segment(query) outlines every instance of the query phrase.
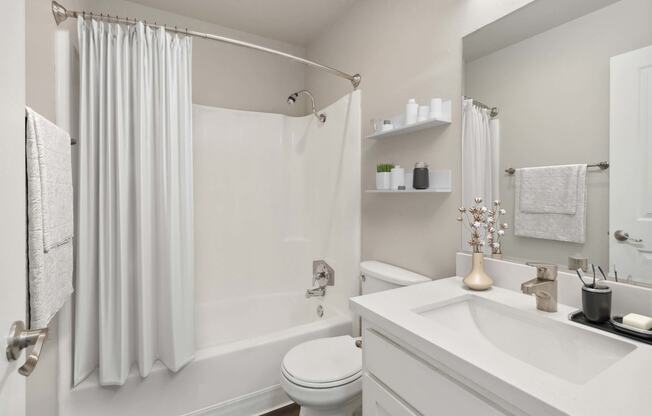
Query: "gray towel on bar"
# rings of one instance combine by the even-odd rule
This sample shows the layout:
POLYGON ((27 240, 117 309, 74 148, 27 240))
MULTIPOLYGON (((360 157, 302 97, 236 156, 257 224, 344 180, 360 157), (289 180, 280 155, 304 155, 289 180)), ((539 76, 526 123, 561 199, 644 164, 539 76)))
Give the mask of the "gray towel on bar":
POLYGON ((586 200, 587 196, 586 177, 586 165, 568 165, 540 168, 516 169, 515 187, 514 234, 518 236, 578 243, 584 243, 586 238, 586 200))

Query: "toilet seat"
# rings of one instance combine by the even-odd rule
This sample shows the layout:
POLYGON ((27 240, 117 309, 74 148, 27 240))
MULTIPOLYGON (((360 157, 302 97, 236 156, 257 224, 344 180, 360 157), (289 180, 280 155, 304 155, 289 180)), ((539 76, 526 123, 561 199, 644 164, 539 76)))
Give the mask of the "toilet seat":
POLYGON ((355 346, 355 339, 350 336, 339 336, 341 337, 322 338, 303 343, 292 348, 284 357, 281 368, 281 372, 286 379, 293 384, 307 388, 320 389, 332 388, 348 384, 360 378, 362 374, 362 354, 361 349, 355 346))

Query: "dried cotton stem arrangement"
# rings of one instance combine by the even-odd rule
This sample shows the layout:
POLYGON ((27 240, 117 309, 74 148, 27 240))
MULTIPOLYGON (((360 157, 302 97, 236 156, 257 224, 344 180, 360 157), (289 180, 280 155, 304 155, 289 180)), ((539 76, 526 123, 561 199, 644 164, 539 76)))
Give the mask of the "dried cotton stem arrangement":
POLYGON ((491 247, 492 254, 501 254, 501 241, 509 224, 500 222, 501 218, 506 212, 501 206, 501 202, 497 200, 493 202, 492 210, 482 205, 483 199, 479 197, 475 197, 473 206, 469 208, 462 206, 458 209, 460 214, 457 220, 463 224, 471 232, 471 237, 468 243, 472 248, 474 253, 482 253, 482 248, 485 244, 491 247))

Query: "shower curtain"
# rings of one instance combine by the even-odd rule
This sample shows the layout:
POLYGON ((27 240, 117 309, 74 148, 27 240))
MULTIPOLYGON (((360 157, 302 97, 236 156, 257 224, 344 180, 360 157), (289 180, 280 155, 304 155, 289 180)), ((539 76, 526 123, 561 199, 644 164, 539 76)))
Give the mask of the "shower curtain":
POLYGON ((462 153, 463 157, 462 170, 462 179, 463 183, 462 190, 463 196, 462 205, 471 206, 475 197, 482 197, 488 207, 494 200, 499 199, 499 167, 499 121, 490 117, 489 110, 481 108, 473 104, 473 100, 464 98, 462 116, 462 153))
POLYGON ((138 24, 128 27, 78 18, 78 32, 80 63, 80 104, 79 171, 77 195, 77 233, 74 363, 74 380, 75 386, 99 367, 99 382, 104 385, 120 385, 124 383, 132 366, 136 364, 141 377, 147 376, 156 359, 175 372, 192 360, 194 351, 193 237, 191 58, 191 40, 138 24))

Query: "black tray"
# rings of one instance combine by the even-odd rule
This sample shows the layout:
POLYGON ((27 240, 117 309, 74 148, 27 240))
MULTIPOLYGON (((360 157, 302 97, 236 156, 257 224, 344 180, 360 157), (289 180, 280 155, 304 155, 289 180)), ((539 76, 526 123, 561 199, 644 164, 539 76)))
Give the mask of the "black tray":
POLYGON ((569 315, 569 319, 574 322, 589 326, 595 328, 614 334, 641 342, 647 344, 652 345, 652 340, 648 339, 622 332, 616 329, 609 321, 601 323, 593 322, 590 321, 586 318, 581 310, 577 310, 569 315))

